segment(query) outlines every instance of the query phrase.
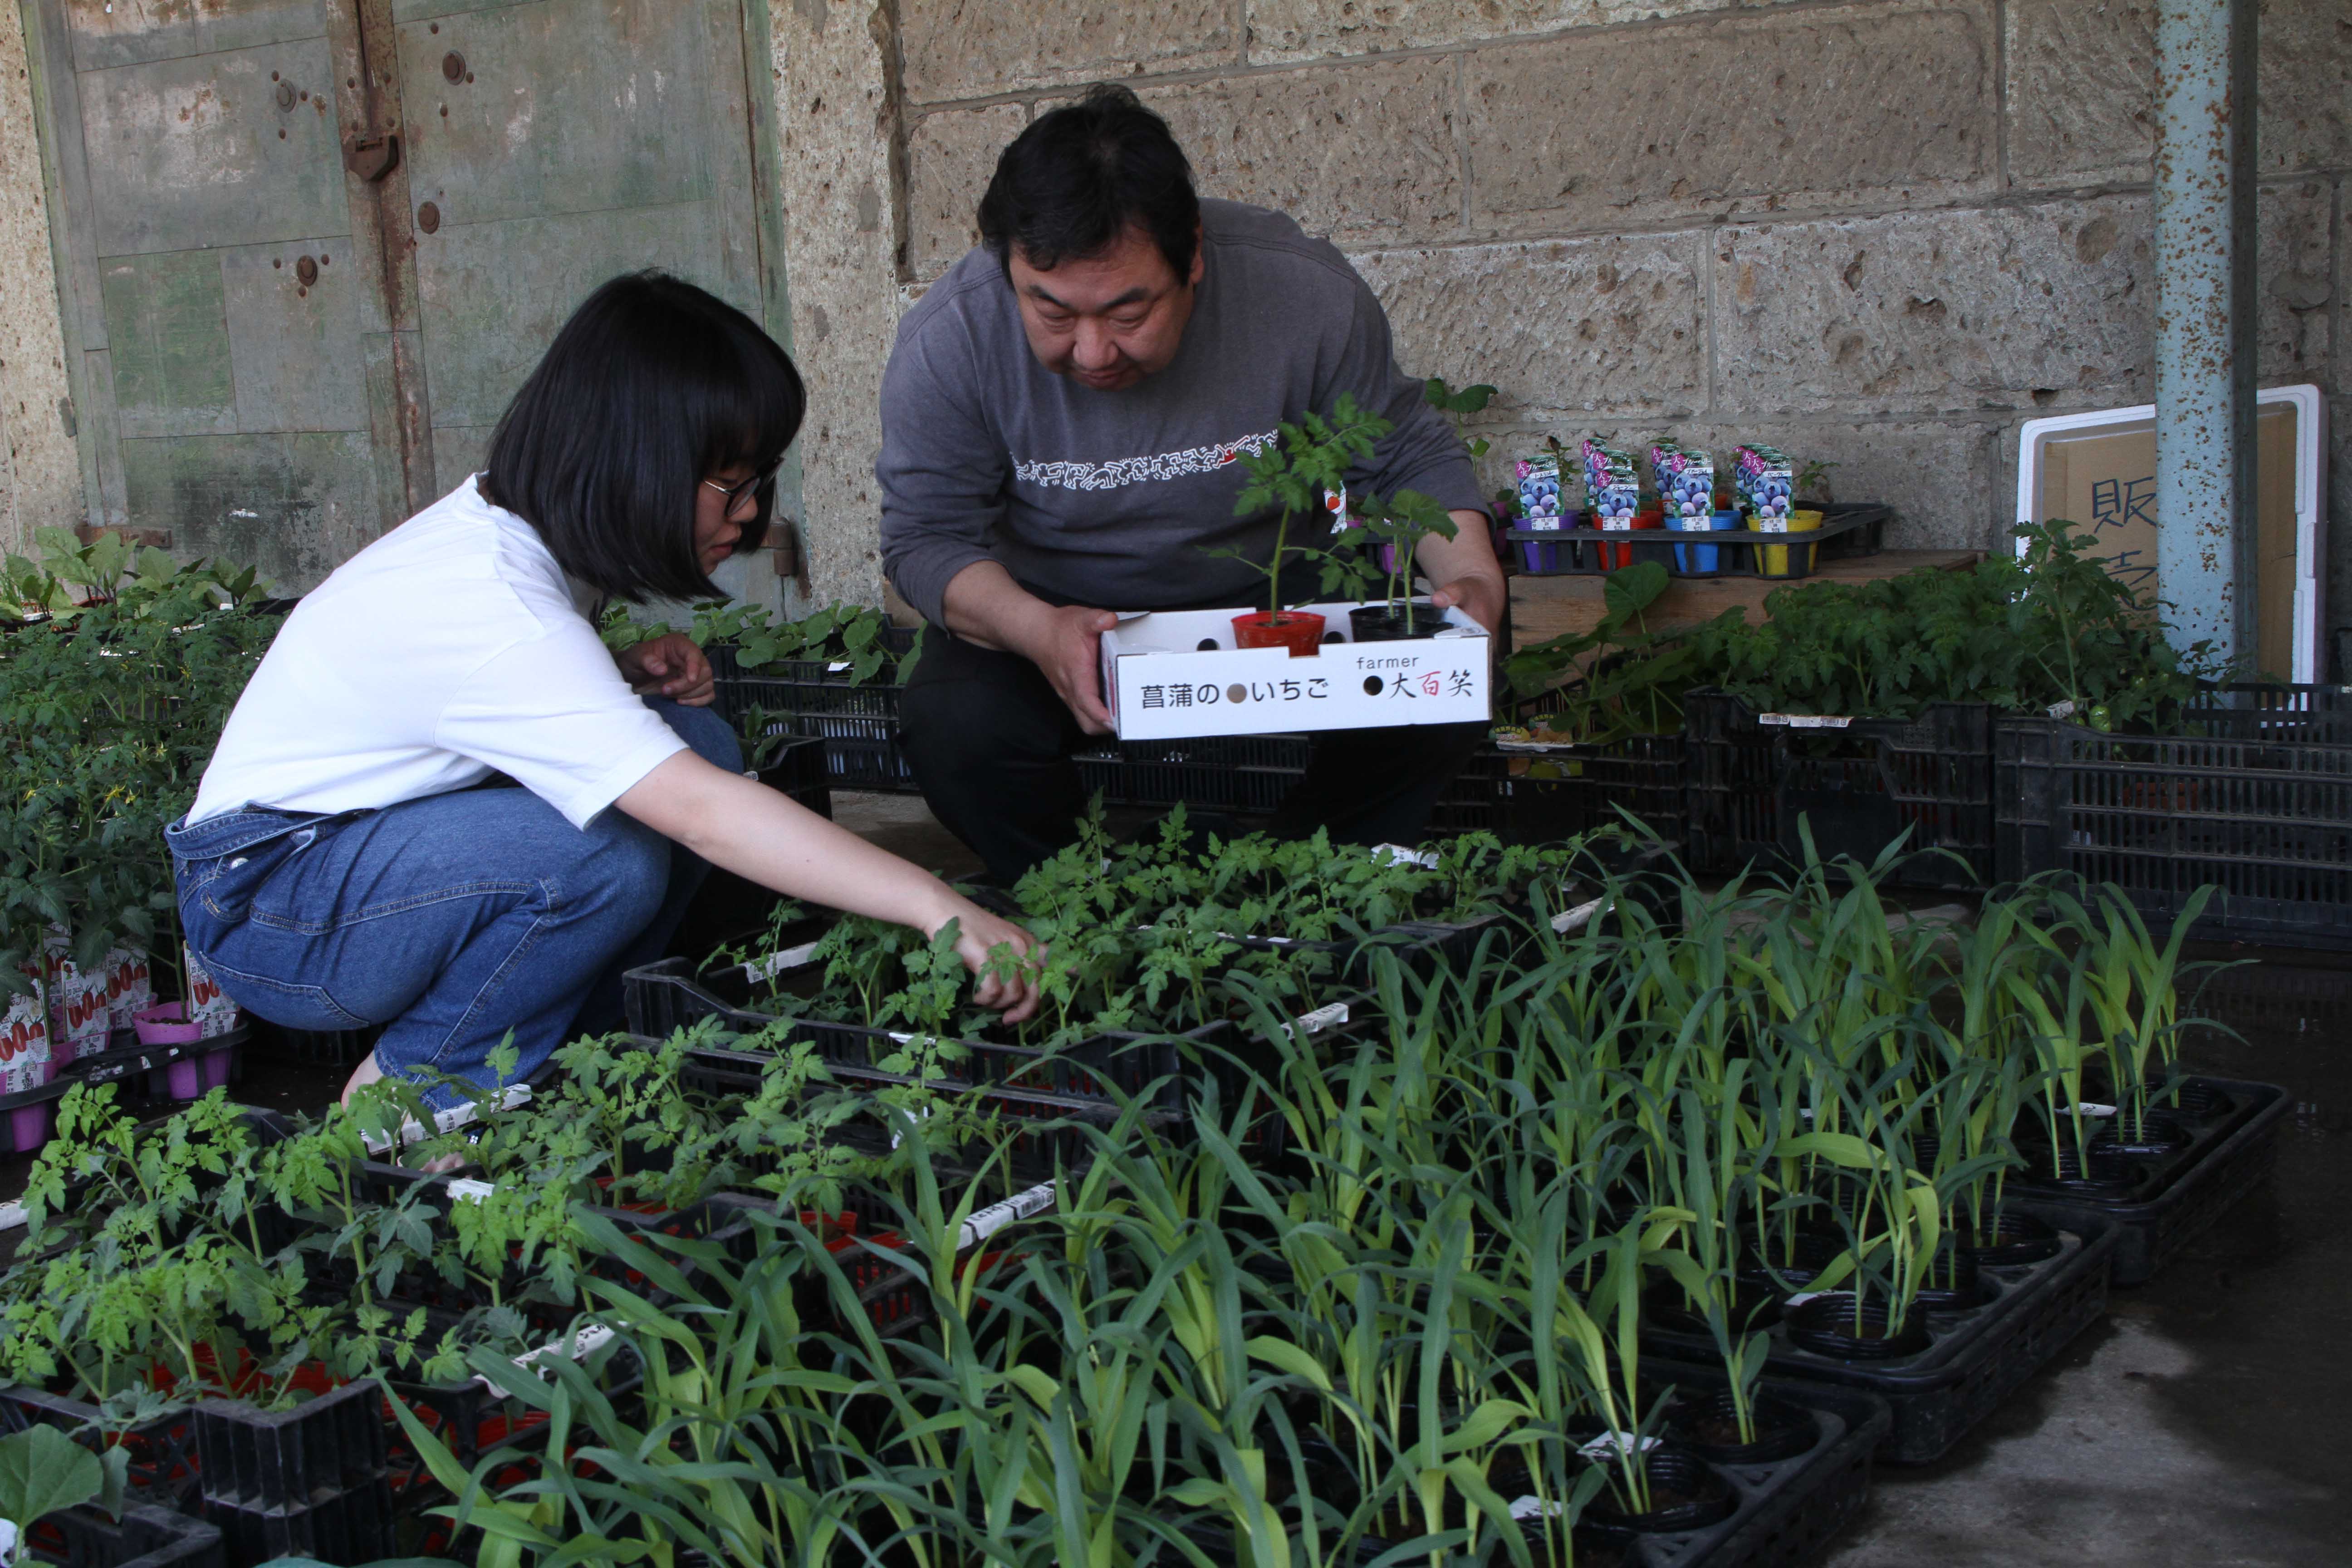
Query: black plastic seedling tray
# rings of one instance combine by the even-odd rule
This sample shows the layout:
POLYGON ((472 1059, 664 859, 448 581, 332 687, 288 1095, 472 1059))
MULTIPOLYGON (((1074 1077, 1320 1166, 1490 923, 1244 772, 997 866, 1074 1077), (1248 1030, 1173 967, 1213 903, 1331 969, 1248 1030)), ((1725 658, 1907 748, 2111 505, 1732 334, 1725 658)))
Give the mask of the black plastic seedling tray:
POLYGON ((2184 1079, 2184 1096, 2201 1091, 2221 1097, 2226 1103, 2209 1117, 2184 1117, 2190 1137, 2187 1147, 2174 1154, 2154 1157, 2126 1156, 2144 1173, 2141 1180, 2123 1191, 2102 1192, 2010 1175, 2005 1190, 2008 1202, 2063 1227, 2105 1226, 2115 1233, 2112 1283, 2122 1287, 2145 1283, 2268 1175, 2276 1163, 2280 1137, 2292 1096, 2280 1086, 2208 1078, 2184 1079))
MULTIPOLYGON (((1888 1402, 1872 1394, 1817 1384, 1790 1384, 1767 1378, 1759 1392, 1811 1414, 1818 1434, 1812 1447, 1790 1458, 1769 1463, 1714 1463, 1739 1498, 1736 1512, 1716 1525, 1694 1531, 1639 1534, 1621 1560, 1627 1568, 1796 1568, 1817 1560, 1823 1547, 1861 1511, 1868 1497, 1874 1456, 1885 1441, 1895 1416, 1888 1402)), ((1723 1387, 1721 1373, 1649 1365, 1644 1377, 1669 1379, 1680 1386, 1700 1389, 1723 1387)))
MULTIPOLYGON (((1791 1384, 1820 1384, 1870 1393, 1886 1400, 1893 1416, 1877 1458, 1895 1464, 1926 1464, 1940 1457, 2018 1386, 2105 1311, 2110 1264, 2120 1234, 2105 1222, 2068 1223, 2057 1256, 2038 1264, 1981 1268, 1990 1297, 1982 1305, 1963 1310, 1927 1310, 1932 1342, 1916 1355, 1874 1361, 1843 1360, 1801 1348, 1781 1324, 1771 1327, 1767 1376, 1791 1384)), ((1651 1328, 1643 1334, 1643 1344, 1679 1361, 1703 1361, 1714 1355, 1713 1342, 1704 1337, 1651 1328)))
MULTIPOLYGON (((1166 1110, 1181 1107, 1182 1061, 1173 1037, 1108 1033, 1055 1052, 982 1041, 955 1041, 964 1054, 956 1066, 959 1076, 975 1083, 1108 1100, 1110 1087, 1129 1097, 1151 1091, 1166 1110)), ((688 960, 674 959, 630 971, 625 976, 625 1006, 631 1033, 658 1038, 706 1018, 718 1018, 738 1034, 753 1035, 791 1016, 752 1005, 749 981, 740 966, 697 974, 688 960)), ((866 1026, 792 1018, 793 1042, 809 1041, 829 1063, 871 1067, 903 1048, 908 1034, 866 1026)))

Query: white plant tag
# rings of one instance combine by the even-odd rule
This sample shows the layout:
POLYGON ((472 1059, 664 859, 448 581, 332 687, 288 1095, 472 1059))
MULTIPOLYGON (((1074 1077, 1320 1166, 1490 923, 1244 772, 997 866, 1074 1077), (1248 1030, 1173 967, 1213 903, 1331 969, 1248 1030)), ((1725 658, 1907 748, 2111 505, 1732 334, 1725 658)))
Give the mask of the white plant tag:
POLYGON ((479 1203, 490 1197, 497 1190, 494 1184, 484 1180, 467 1178, 456 1178, 447 1183, 446 1189, 454 1200, 479 1203))
POLYGON ((740 966, 748 978, 754 983, 771 979, 781 973, 803 966, 812 962, 819 943, 813 942, 775 952, 740 966))
POLYGON ((1383 864, 1408 864, 1425 869, 1435 869, 1438 864, 1438 857, 1434 851, 1417 851, 1403 846, 1391 843, 1383 843, 1373 847, 1370 854, 1376 862, 1383 864))
POLYGON ((0 1519, 0 1565, 13 1564, 17 1561, 18 1528, 15 1522, 5 1519, 0 1519))
POLYGON ((836 674, 851 668, 851 662, 846 660, 828 662, 826 668, 828 674, 836 674))
POLYGON ((2093 1102, 2079 1102, 2075 1109, 2082 1114, 2089 1117, 2110 1118, 2117 1114, 2117 1106, 2093 1102))
MULTIPOLYGON (((1621 1431, 1611 1431, 1599 1436, 1580 1446, 1578 1451, 1580 1457, 1596 1461, 1622 1457, 1635 1451, 1636 1441, 1634 1434, 1621 1431)), ((1638 1438, 1639 1451, 1645 1453, 1660 1445, 1661 1439, 1654 1435, 1638 1438)))
POLYGON ((2050 705, 2046 710, 2046 717, 2054 720, 2063 720, 2070 717, 2076 711, 2076 703, 2070 698, 2050 705))
POLYGON ((1549 923, 1555 933, 1568 934, 1583 929, 1601 911, 1607 903, 1606 898, 1600 898, 1559 912, 1552 917, 1549 923))
POLYGON ((1565 1512, 1563 1505, 1556 1500, 1548 1501, 1528 1494, 1514 1500, 1507 1505, 1510 1517, 1516 1521, 1526 1521, 1546 1516, 1559 1517, 1565 1512))
MULTIPOLYGON (((512 1359, 512 1363, 523 1371, 536 1373, 537 1365, 545 1358, 557 1355, 578 1362, 614 1335, 608 1326, 592 1323, 582 1326, 564 1339, 512 1359)), ((478 1374, 472 1381, 479 1384, 496 1397, 506 1398, 509 1392, 484 1376, 478 1374)))
POLYGON ((1008 1225, 1051 1208, 1056 1200, 1055 1182, 1048 1181, 972 1214, 964 1221, 959 1234, 958 1252, 969 1249, 1008 1225))
POLYGON ((0 1204, 0 1231, 24 1226, 27 1222, 27 1214, 22 1205, 13 1201, 0 1204))
POLYGON ((1290 1025, 1285 1025, 1286 1031, 1308 1039, 1349 1022, 1349 1005, 1342 1002, 1327 1005, 1300 1016, 1290 1025))
POLYGON ((1844 729, 1855 721, 1850 716, 1836 716, 1772 713, 1769 712, 1759 715, 1759 722, 1763 725, 1802 729, 1844 729))
MULTIPOLYGON (((399 1143, 404 1146, 421 1141, 426 1137, 453 1131, 476 1121, 478 1102, 470 1103, 437 1112, 435 1117, 435 1127, 429 1131, 414 1118, 405 1119, 400 1131, 399 1143)), ((495 1110, 510 1110, 528 1102, 532 1095, 528 1085, 515 1084, 501 1089, 496 1098, 495 1110)), ((368 1133, 363 1142, 371 1155, 390 1152, 394 1144, 379 1136, 368 1133)))
POLYGON ((1783 1309, 1793 1308, 1829 1293, 1827 1292, 1813 1291, 1792 1294, 1782 1302, 1783 1309))

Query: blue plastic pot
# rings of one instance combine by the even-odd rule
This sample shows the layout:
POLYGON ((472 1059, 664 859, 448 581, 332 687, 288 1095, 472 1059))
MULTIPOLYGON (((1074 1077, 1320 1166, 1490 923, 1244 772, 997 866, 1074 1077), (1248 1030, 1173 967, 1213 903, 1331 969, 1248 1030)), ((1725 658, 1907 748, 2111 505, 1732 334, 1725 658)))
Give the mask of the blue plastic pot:
MULTIPOLYGON (((1722 570, 1724 551, 1717 545, 1678 542, 1674 546, 1676 568, 1686 574, 1704 574, 1722 570)), ((1744 531, 1737 510, 1715 512, 1706 527, 1694 527, 1696 519, 1675 520, 1672 529, 1679 535, 1691 533, 1709 534, 1744 531)))

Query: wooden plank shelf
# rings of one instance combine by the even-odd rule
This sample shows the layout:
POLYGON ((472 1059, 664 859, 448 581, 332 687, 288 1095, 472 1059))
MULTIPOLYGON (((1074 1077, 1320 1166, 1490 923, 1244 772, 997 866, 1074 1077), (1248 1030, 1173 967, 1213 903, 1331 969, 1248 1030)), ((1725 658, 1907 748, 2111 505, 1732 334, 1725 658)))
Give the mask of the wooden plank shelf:
MULTIPOLYGON (((1643 617, 1653 632, 1694 626, 1712 620, 1731 606, 1742 607, 1752 619, 1764 619, 1764 601, 1773 590, 1820 581, 1857 583, 1895 576, 1916 569, 1965 570, 1981 559, 1981 552, 1944 550, 1888 550, 1876 555, 1823 563, 1810 577, 1792 581, 1747 577, 1677 578, 1643 617)), ((1603 616, 1602 577, 1599 575, 1516 575, 1509 580, 1513 643, 1521 648, 1563 635, 1588 633, 1603 616)))

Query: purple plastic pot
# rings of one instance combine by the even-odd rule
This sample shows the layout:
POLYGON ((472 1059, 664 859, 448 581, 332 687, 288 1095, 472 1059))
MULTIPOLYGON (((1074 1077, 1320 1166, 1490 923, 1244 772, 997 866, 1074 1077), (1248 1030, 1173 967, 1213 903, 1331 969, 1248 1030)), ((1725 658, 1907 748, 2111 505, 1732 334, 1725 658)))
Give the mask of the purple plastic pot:
POLYGON ((55 1101, 43 1102, 9 1111, 11 1148, 19 1155, 34 1152, 45 1144, 50 1137, 55 1101))
POLYGON ((224 1047, 205 1052, 201 1059, 203 1086, 205 1089, 226 1087, 229 1081, 234 1055, 231 1049, 224 1047))
POLYGON ((133 1028, 141 1044, 149 1046, 194 1044, 201 1038, 201 1024, 184 1020, 182 1004, 176 1001, 161 1004, 133 1014, 133 1028))

